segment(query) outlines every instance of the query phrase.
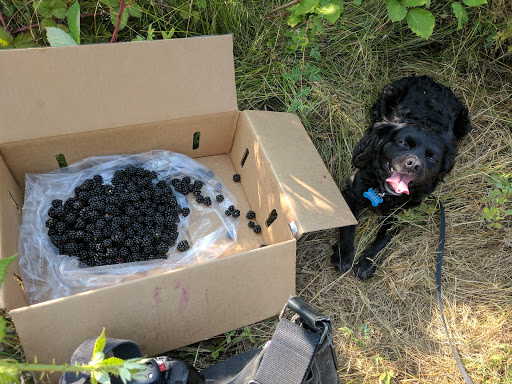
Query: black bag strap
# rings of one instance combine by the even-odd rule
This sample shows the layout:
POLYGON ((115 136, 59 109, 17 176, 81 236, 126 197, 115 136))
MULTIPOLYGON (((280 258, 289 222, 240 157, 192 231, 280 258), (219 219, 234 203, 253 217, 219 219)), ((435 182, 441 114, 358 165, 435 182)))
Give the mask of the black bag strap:
POLYGON ((264 349, 263 357, 254 378, 249 384, 303 384, 314 361, 319 348, 325 340, 330 330, 330 320, 314 310, 312 306, 299 297, 294 297, 288 301, 281 315, 287 307, 294 311, 306 327, 281 317, 277 328, 271 340, 264 349))
POLYGON ((437 296, 438 304, 440 311, 442 321, 453 355, 455 359, 460 372, 463 377, 466 384, 473 384, 473 383, 466 370, 451 340, 448 329, 446 321, 444 315, 444 309, 442 297, 441 279, 443 255, 444 251, 445 235, 446 230, 445 225, 445 213, 443 205, 440 202, 440 214, 441 218, 440 233, 439 244, 437 256, 436 269, 436 276, 437 296))
MULTIPOLYGON (((103 352, 106 354, 111 353, 116 357, 123 359, 128 359, 142 357, 142 353, 139 346, 132 341, 112 338, 106 338, 106 343, 103 352)), ((89 363, 92 359, 92 356, 97 338, 90 338, 82 343, 74 352, 70 360, 70 365, 74 365, 77 363, 81 365, 89 363)), ((81 372, 77 374, 74 372, 66 372, 60 377, 59 384, 86 384, 90 378, 90 374, 87 372, 81 372)), ((113 377, 110 381, 114 384, 123 382, 118 378, 113 377)))

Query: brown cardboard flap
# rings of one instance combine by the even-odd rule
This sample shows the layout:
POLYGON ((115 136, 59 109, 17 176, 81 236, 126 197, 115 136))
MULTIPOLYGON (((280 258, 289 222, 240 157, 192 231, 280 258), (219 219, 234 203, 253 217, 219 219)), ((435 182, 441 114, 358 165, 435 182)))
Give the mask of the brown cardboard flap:
MULTIPOLYGON (((10 174, 2 158, 0 156, 0 254, 0 258, 7 258, 15 254, 17 250, 18 230, 21 220, 21 210, 23 203, 23 194, 21 190, 10 174)), ((17 261, 13 261, 9 266, 6 273, 3 284, 0 288, 0 308, 12 309, 21 306, 26 305, 27 301, 15 278, 14 274, 19 275, 17 261)))
POLYGON ((249 120, 259 140, 261 147, 276 176, 295 219, 291 226, 296 226, 296 236, 309 232, 356 224, 356 221, 308 135, 297 116, 293 114, 257 111, 244 111, 242 115, 249 120))
POLYGON ((5 50, 0 52, 1 72, 0 113, 2 120, 0 131, 0 143, 17 141, 169 120, 236 110, 237 106, 231 35, 141 42, 135 42, 54 48, 41 48, 18 50, 5 50))

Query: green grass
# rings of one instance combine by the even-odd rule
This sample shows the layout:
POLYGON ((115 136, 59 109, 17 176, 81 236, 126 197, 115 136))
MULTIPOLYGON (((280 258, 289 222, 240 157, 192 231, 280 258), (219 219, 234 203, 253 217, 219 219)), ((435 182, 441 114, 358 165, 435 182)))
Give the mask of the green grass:
MULTIPOLYGON (((321 81, 313 84, 303 111, 298 114, 338 186, 352 172, 350 152, 368 125, 369 109, 384 85, 405 75, 425 73, 451 87, 469 108, 474 129, 462 143, 456 168, 425 205, 401 215, 399 224, 405 227, 386 249, 385 257, 374 278, 362 284, 350 274, 338 275, 329 265, 331 246, 336 240, 336 231, 326 231, 305 236, 298 242, 297 288, 299 293, 332 318, 342 383, 408 382, 415 383, 449 383, 461 381, 440 324, 435 304, 434 261, 438 230, 438 213, 433 207, 439 198, 446 207, 448 225, 445 278, 446 314, 453 339, 475 383, 511 383, 512 333, 511 327, 512 223, 509 217, 501 222, 502 229, 490 228, 482 215, 485 199, 496 175, 512 173, 512 60, 505 41, 489 46, 489 38, 503 21, 512 18, 511 6, 502 0, 470 11, 470 23, 459 32, 448 12, 446 2, 434 1, 432 7, 439 20, 429 41, 418 38, 404 25, 389 21, 383 0, 364 0, 360 6, 350 1, 345 2, 345 13, 336 25, 327 24, 316 42, 322 57, 316 65, 321 68, 321 81)), ((162 32, 174 31, 173 38, 213 34, 233 33, 238 103, 240 109, 287 111, 293 99, 296 85, 282 77, 301 61, 301 55, 287 52, 287 13, 267 15, 285 1, 258 1, 212 0, 202 7, 200 2, 140 1, 144 9, 141 18, 131 17, 126 28, 120 31, 117 41, 130 41, 140 35, 146 39, 150 25, 154 30, 154 39, 162 38, 162 32), (197 18, 183 16, 186 9, 197 12, 197 18)), ((271 337, 277 321, 273 319, 172 352, 201 368, 262 344, 271 337)), ((82 14, 92 14, 81 19, 82 43, 107 43, 110 39, 114 28, 109 19, 107 7, 96 1, 80 1, 82 14)), ((10 31, 41 22, 41 17, 33 11, 32 2, 21 2, 22 6, 10 17, 4 17, 10 31)), ((361 220, 358 232, 359 249, 370 242, 378 224, 376 218, 368 215, 361 220)), ((44 32, 37 25, 28 32, 40 46, 46 44, 44 32)), ((15 357, 21 358, 19 344, 10 336, 6 350, 12 350, 15 357)), ((11 1, 0 0, 0 10, 11 1)))

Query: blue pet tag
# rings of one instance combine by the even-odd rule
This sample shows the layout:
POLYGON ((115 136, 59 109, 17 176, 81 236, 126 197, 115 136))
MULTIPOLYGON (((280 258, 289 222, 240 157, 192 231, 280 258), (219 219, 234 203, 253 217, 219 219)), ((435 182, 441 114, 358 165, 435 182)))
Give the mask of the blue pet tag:
POLYGON ((371 201, 372 205, 372 206, 377 207, 378 205, 379 204, 383 202, 383 199, 377 195, 373 189, 371 188, 370 187, 368 191, 363 193, 363 196, 371 201))

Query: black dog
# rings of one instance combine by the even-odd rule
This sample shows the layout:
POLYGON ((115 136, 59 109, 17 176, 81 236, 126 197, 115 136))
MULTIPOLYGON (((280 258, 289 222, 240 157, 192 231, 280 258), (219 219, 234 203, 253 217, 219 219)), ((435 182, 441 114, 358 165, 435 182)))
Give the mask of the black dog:
MULTIPOLYGON (((412 76, 401 79, 385 87, 372 110, 372 122, 355 148, 352 157, 352 163, 358 170, 347 181, 342 193, 356 219, 361 210, 373 204, 382 215, 388 217, 391 212, 398 208, 408 208, 419 205, 424 197, 432 193, 437 186, 454 166, 457 142, 469 132, 471 127, 467 109, 456 97, 450 89, 426 76, 416 77, 412 76)), ((375 258, 396 232, 391 219, 386 219, 379 230, 373 243, 363 252, 354 268, 356 275, 362 279, 367 279, 375 272, 375 258)), ((337 271, 344 272, 352 267, 355 252, 354 241, 355 226, 340 228, 340 241, 334 248, 332 261, 337 271)))

